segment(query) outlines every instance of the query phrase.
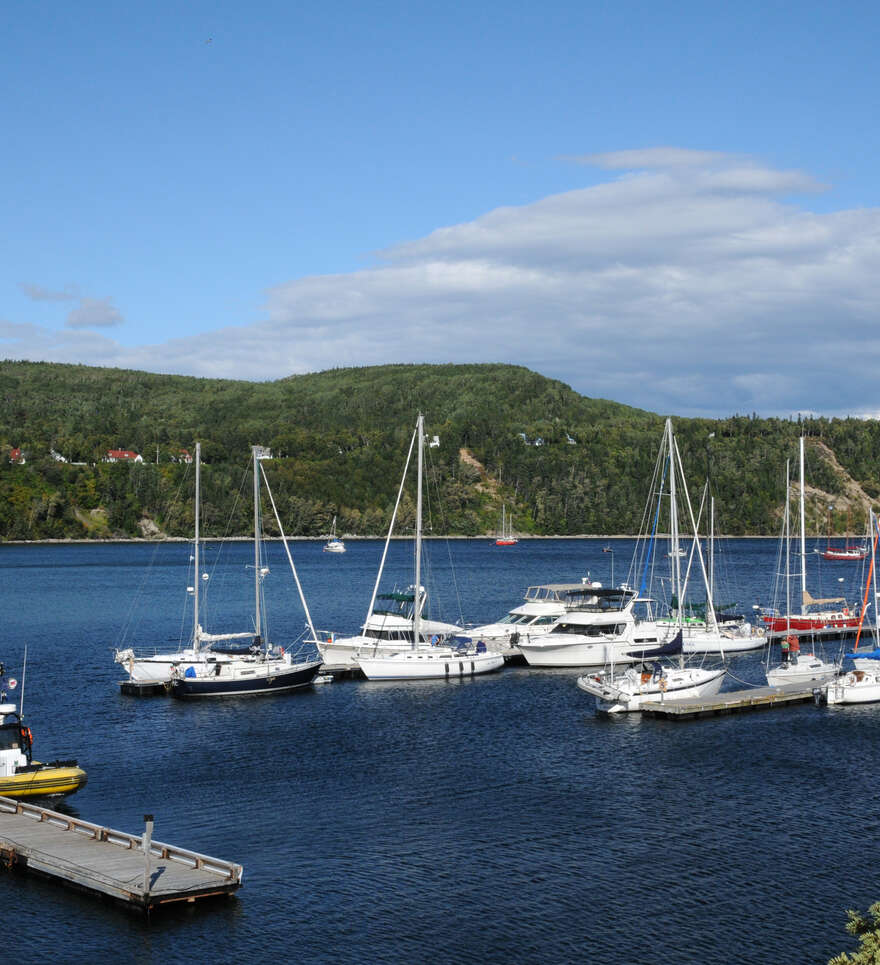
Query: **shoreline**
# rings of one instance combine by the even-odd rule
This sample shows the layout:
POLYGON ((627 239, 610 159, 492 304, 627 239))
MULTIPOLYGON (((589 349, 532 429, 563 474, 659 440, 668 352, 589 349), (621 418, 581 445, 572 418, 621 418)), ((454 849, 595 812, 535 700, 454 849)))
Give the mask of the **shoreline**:
MULTIPOLYGON (((59 538, 40 540, 0 540, 0 547, 30 545, 36 546, 51 545, 100 545, 184 543, 193 543, 192 539, 184 537, 164 537, 158 538, 132 537, 122 538, 59 538)), ((588 535, 584 534, 570 535, 528 535, 515 536, 518 542, 542 540, 577 540, 590 541, 633 540, 638 539, 638 535, 588 535)), ((477 536, 452 535, 438 536, 423 536, 423 540, 495 541, 496 533, 477 536)), ((232 537, 203 537, 200 543, 253 542, 253 536, 236 536, 232 537)), ((748 539, 777 541, 780 536, 744 535, 740 536, 716 536, 716 540, 733 540, 748 539)), ((385 540, 385 535, 366 536, 341 534, 340 538, 349 542, 385 540)), ((327 536, 286 537, 288 542, 326 542, 327 536)), ((412 541, 412 535, 391 536, 394 541, 412 541)), ((260 540, 266 542, 282 542, 282 537, 266 536, 260 540)), ((821 540, 824 536, 816 536, 807 539, 821 540)), ((668 534, 664 534, 661 538, 668 538, 668 534)))

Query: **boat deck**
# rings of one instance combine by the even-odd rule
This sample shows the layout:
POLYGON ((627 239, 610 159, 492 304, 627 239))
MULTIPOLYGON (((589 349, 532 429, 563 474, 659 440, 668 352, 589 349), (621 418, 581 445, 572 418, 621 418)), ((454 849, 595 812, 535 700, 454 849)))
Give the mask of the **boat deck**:
POLYGON ((243 869, 240 865, 151 840, 148 856, 144 848, 144 837, 100 826, 55 811, 0 796, 0 866, 32 871, 76 889, 108 897, 138 911, 148 914, 159 906, 174 902, 193 902, 201 898, 232 893, 241 886, 243 869))
POLYGON ((814 681, 807 684, 789 684, 775 687, 767 686, 735 691, 722 692, 713 696, 672 699, 641 703, 641 712, 651 716, 679 720, 757 710, 763 710, 814 701, 813 689, 820 684, 814 681))

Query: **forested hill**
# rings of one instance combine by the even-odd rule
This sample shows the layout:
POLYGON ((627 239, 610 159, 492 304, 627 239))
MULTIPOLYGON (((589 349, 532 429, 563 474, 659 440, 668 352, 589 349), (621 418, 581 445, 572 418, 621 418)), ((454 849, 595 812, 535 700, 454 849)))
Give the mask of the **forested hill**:
MULTIPOLYGON (((637 533, 662 432, 663 416, 583 396, 562 383, 512 365, 399 365, 335 370, 264 383, 205 379, 71 365, 4 361, 0 367, 0 539, 23 539, 192 535, 192 467, 182 460, 202 442, 205 535, 247 534, 250 524, 245 481, 251 444, 271 447, 274 458, 265 464, 286 530, 292 535, 322 535, 336 514, 340 533, 377 536, 387 527, 416 414, 425 413, 430 473, 430 523, 435 533, 474 535, 493 532, 505 502, 520 533, 549 534, 637 533), (109 449, 140 453, 143 463, 105 462, 109 449)), ((710 474, 721 529, 728 534, 776 534, 784 497, 785 460, 796 458, 798 436, 807 435, 810 529, 825 532, 830 504, 836 532, 863 525, 867 504, 880 496, 880 429, 877 422, 853 419, 792 421, 735 416, 722 420, 675 419, 676 434, 694 494, 710 474)), ((412 521, 412 498, 406 497, 403 522, 412 521)))

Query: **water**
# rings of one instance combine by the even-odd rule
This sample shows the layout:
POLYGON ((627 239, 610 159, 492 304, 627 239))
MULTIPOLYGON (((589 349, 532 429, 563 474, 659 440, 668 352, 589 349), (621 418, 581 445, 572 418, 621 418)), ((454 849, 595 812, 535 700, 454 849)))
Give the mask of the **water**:
MULTIPOLYGON (((846 907, 865 907, 879 897, 872 843, 879 822, 874 801, 880 751, 880 707, 791 709, 682 723, 596 717, 591 699, 575 688, 576 671, 514 669, 464 682, 337 683, 294 695, 203 703, 122 697, 110 649, 118 643, 174 645, 186 627, 187 549, 186 545, 0 546, 6 632, 1 657, 20 679, 23 647, 29 645, 25 705, 39 757, 77 757, 89 774, 88 786, 63 806, 86 819, 140 834, 145 813, 155 814, 155 838, 244 864, 244 885, 236 899, 167 912, 148 925, 116 908, 32 877, 0 874, 0 901, 16 961, 245 962, 410 963, 822 962, 853 943, 844 932, 846 907)), ((593 579, 625 578, 632 542, 613 541, 614 553, 602 553, 603 541, 535 540, 502 550, 484 541, 433 542, 431 568, 444 618, 486 623, 507 612, 530 583, 593 579)), ((322 554, 319 543, 295 543, 294 554, 317 627, 353 631, 366 613, 381 546, 377 542, 349 542, 346 555, 322 554)), ((209 546, 204 616, 209 629, 244 629, 251 602, 249 544, 236 544, 226 556, 209 546)), ((734 598, 746 607, 769 602, 777 546, 771 540, 729 542, 718 571, 741 581, 734 598)), ((280 545, 272 543, 267 598, 285 597, 280 610, 269 610, 275 643, 299 634, 303 622, 280 545)), ((812 591, 858 597, 857 565, 825 564, 825 585, 812 591)), ((389 568, 404 586, 411 547, 394 543, 389 568)), ((761 680, 760 655, 749 654, 732 663, 740 679, 761 680)))

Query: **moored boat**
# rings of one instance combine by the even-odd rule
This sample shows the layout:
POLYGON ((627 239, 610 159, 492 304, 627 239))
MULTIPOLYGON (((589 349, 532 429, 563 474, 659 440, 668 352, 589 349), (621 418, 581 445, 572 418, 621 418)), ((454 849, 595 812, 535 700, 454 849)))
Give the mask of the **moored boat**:
POLYGON ((0 663, 0 796, 19 798, 68 795, 76 792, 88 782, 86 772, 79 767, 76 760, 60 760, 44 763, 33 759, 33 735, 29 727, 25 725, 16 703, 7 701, 7 687, 14 690, 18 682, 13 678, 4 679, 5 668, 0 663))

